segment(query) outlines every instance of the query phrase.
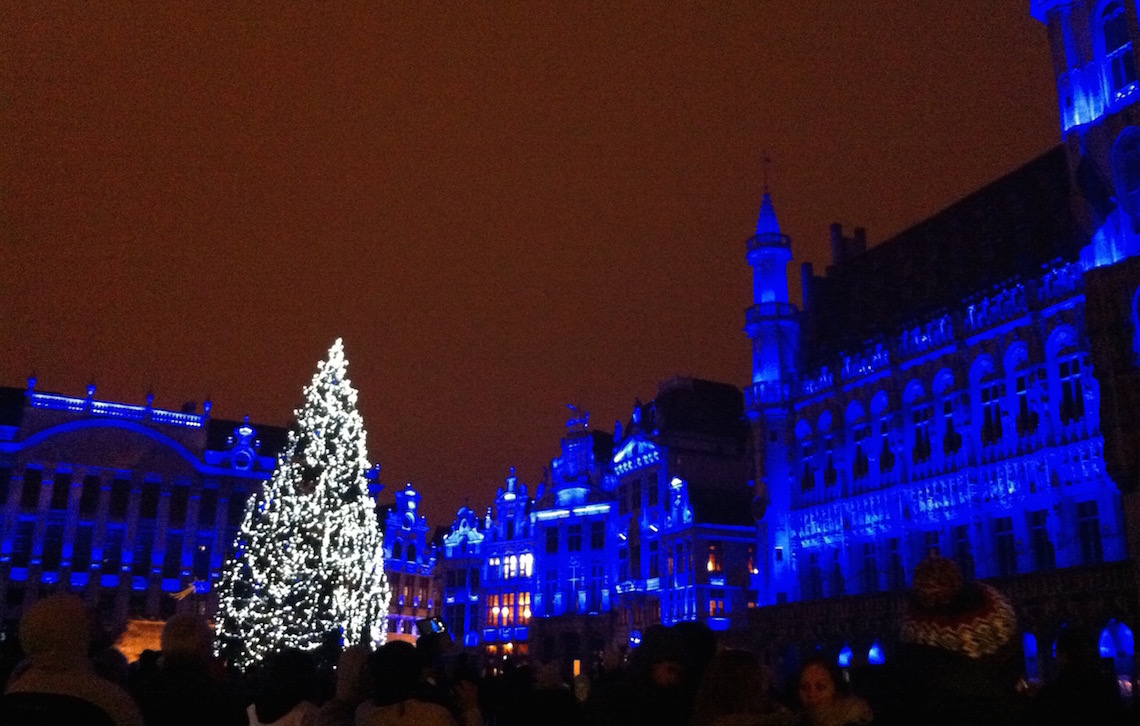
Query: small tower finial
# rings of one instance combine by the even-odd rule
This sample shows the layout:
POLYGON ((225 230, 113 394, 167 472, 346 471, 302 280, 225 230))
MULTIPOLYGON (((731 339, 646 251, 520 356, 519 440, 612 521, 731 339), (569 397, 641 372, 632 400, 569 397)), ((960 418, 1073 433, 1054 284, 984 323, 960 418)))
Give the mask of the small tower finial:
POLYGON ((766 195, 769 191, 769 175, 771 162, 772 160, 766 151, 762 151, 763 177, 763 190, 766 195))

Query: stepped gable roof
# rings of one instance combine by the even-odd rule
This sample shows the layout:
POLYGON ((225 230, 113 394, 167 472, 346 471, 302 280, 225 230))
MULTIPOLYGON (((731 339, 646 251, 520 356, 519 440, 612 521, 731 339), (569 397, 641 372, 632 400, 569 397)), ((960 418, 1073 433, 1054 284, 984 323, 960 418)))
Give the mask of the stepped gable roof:
POLYGON ((0 425, 7 426, 18 426, 21 422, 25 399, 25 389, 12 387, 0 387, 0 425))
POLYGON ((807 285, 802 323, 805 361, 809 366, 827 362, 828 357, 886 333, 892 333, 960 305, 962 300, 1009 278, 1039 275, 1042 265, 1056 259, 1077 260, 1082 243, 1069 207, 1071 184, 1063 146, 1057 147, 888 240, 827 270, 826 277, 814 277, 807 285))

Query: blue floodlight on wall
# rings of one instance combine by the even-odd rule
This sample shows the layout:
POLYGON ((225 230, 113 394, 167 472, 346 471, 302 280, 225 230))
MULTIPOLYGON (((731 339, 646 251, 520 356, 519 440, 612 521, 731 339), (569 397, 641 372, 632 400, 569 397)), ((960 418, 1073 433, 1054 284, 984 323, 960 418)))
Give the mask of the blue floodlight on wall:
POLYGON ((872 645, 868 652, 868 663, 871 665, 881 665, 885 663, 885 655, 878 641, 875 641, 872 645))
POLYGON ((1098 643, 1100 658, 1115 658, 1115 644, 1108 628, 1105 628, 1101 634, 1098 643))
POLYGON ((847 668, 851 666, 853 656, 853 652, 851 648, 848 644, 845 644, 838 656, 837 662, 839 667, 843 668, 847 668))

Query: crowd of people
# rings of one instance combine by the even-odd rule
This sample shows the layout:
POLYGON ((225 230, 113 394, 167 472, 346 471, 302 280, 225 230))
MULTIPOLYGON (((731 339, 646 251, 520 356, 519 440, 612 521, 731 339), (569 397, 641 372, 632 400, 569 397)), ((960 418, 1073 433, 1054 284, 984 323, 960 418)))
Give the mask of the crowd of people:
POLYGON ((161 651, 147 651, 131 665, 103 639, 94 638, 82 600, 70 594, 55 594, 30 606, 19 624, 20 659, 4 661, 6 688, 0 700, 0 724, 73 723, 112 726, 168 726, 214 724, 221 726, 498 726, 598 724, 602 726, 843 726, 867 724, 999 725, 1092 724, 1107 725, 1133 723, 1112 677, 1102 670, 1095 640, 1084 630, 1069 628, 1058 638, 1056 675, 1043 685, 1027 687, 1015 610, 998 591, 982 583, 966 581, 953 561, 930 557, 917 567, 907 616, 901 624, 900 642, 889 664, 840 670, 833 659, 810 657, 785 679, 747 649, 722 647, 709 629, 695 621, 647 629, 640 646, 621 658, 600 659, 594 667, 571 678, 553 665, 532 666, 504 660, 482 669, 470 655, 446 650, 446 635, 424 636, 415 644, 395 640, 375 650, 350 646, 325 668, 314 654, 289 649, 269 656, 252 673, 234 674, 215 656, 210 622, 198 614, 176 614, 162 628, 161 651))

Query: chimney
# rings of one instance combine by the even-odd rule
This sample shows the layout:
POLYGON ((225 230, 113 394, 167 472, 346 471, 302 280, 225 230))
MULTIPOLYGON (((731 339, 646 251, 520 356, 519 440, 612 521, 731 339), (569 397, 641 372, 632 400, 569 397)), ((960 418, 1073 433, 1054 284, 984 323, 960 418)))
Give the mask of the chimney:
POLYGON ((809 310, 810 300, 810 293, 815 279, 813 266, 811 262, 803 262, 801 265, 801 280, 802 302, 802 310, 809 310))
POLYGON ((845 258, 845 240, 841 223, 832 223, 830 226, 830 240, 832 264, 836 266, 841 265, 845 258))

